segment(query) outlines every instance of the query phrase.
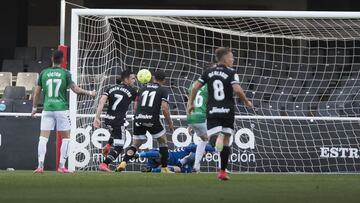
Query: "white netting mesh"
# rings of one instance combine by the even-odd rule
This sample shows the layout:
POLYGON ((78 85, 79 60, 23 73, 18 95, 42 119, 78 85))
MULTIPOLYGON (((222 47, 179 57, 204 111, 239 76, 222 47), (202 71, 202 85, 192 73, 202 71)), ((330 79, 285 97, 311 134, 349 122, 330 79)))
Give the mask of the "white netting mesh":
MULTIPOLYGON (((241 84, 247 95, 254 103, 255 109, 247 109, 236 99, 237 114, 242 115, 276 116, 291 117, 291 119, 254 119, 236 119, 236 129, 240 130, 233 140, 233 152, 229 169, 233 171, 282 171, 291 172, 296 171, 319 172, 356 172, 360 170, 359 147, 360 135, 360 124, 358 120, 331 120, 338 117, 357 117, 360 113, 360 82, 359 78, 360 62, 359 53, 360 19, 308 19, 292 18, 192 17, 171 17, 79 16, 78 84, 87 89, 96 89, 100 93, 115 82, 115 76, 126 68, 130 68, 135 72, 142 68, 147 68, 152 71, 159 69, 164 70, 168 77, 167 87, 170 93, 170 104, 172 115, 185 115, 186 97, 190 84, 197 79, 205 68, 214 62, 214 50, 220 46, 232 47, 235 59, 234 67, 240 76, 241 84), (295 117, 314 117, 328 118, 323 120, 298 119, 295 117)), ((78 169, 95 169, 100 159, 97 138, 93 136, 81 147, 89 153, 89 159, 82 153, 77 153, 78 169)), ((77 114, 94 114, 99 97, 94 100, 86 97, 78 97, 77 114)), ((202 171, 211 171, 215 169, 214 157, 209 155, 204 159, 202 171)), ((84 128, 91 126, 93 118, 77 117, 77 127, 84 128)), ((182 119, 174 119, 176 127, 186 127, 186 121, 182 119)), ((78 142, 84 142, 86 136, 79 134, 77 138, 78 142)), ((172 146, 181 145, 169 136, 172 146)), ((178 137, 179 141, 184 141, 186 136, 180 133, 178 137)), ((132 169, 137 170, 138 164, 132 164, 132 169)), ((131 123, 127 129, 132 133, 131 123)))

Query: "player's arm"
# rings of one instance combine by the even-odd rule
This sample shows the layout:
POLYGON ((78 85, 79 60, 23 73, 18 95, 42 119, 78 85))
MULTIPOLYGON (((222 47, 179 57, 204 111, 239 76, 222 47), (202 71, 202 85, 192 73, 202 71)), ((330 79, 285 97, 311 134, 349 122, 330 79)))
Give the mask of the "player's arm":
POLYGON ((96 96, 96 92, 95 91, 91 91, 85 90, 81 88, 77 85, 74 83, 73 82, 70 86, 70 89, 75 93, 81 95, 86 95, 95 97, 96 96))
POLYGON ((232 87, 235 94, 239 96, 237 97, 241 98, 239 99, 244 102, 245 106, 250 107, 252 107, 252 103, 246 96, 243 90, 239 84, 232 84, 232 87))
POLYGON ((134 101, 134 107, 133 105, 134 112, 134 116, 137 111, 137 106, 138 108, 137 104, 138 106, 138 100, 139 98, 138 95, 134 101))
POLYGON ((31 115, 33 117, 35 117, 35 115, 37 111, 37 105, 39 96, 41 92, 41 88, 42 90, 41 86, 37 85, 35 88, 33 98, 33 107, 31 115))
POLYGON ((197 93, 203 85, 203 84, 198 81, 196 81, 191 91, 190 95, 188 99, 187 108, 187 114, 189 115, 192 111, 194 109, 194 105, 193 103, 197 93))
POLYGON ((246 96, 243 90, 240 85, 240 83, 239 76, 234 72, 231 79, 232 88, 234 93, 239 97, 242 102, 244 102, 245 106, 250 107, 252 107, 252 103, 246 96))
POLYGON ((171 131, 174 131, 173 123, 170 117, 170 108, 168 102, 163 100, 161 104, 162 111, 165 119, 168 124, 169 127, 171 131))
POLYGON ((96 110, 96 113, 95 118, 93 124, 95 128, 100 128, 100 123, 101 123, 100 119, 100 115, 103 109, 106 102, 107 102, 108 96, 106 95, 102 95, 99 102, 98 106, 96 110))
POLYGON ((74 93, 82 95, 86 95, 95 97, 96 96, 96 92, 94 91, 88 91, 81 88, 72 81, 71 74, 69 71, 66 71, 66 77, 67 87, 71 87, 70 88, 74 93))

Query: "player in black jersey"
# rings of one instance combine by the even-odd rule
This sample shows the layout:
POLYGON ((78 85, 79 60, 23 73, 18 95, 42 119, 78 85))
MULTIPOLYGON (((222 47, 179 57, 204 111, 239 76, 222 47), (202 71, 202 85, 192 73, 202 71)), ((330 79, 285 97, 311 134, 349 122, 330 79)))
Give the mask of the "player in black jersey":
POLYGON ((109 150, 112 143, 115 147, 109 151, 111 152, 106 153, 106 157, 104 161, 99 165, 99 169, 106 172, 112 171, 107 166, 116 159, 122 151, 124 143, 125 135, 125 131, 126 113, 131 102, 134 101, 137 95, 137 90, 134 88, 135 76, 130 70, 126 70, 121 73, 120 77, 120 81, 118 80, 116 85, 112 86, 103 92, 97 108, 96 113, 95 119, 93 124, 95 128, 100 128, 100 115, 107 100, 109 104, 105 118, 105 123, 111 132, 111 137, 108 143, 104 148, 109 150))
POLYGON ((239 78, 234 69, 232 69, 234 59, 230 48, 220 47, 215 52, 217 64, 211 68, 207 69, 198 80, 194 86, 191 92, 187 107, 187 114, 190 114, 194 107, 193 102, 199 89, 205 84, 208 84, 208 95, 207 118, 207 124, 209 140, 210 144, 214 146, 217 138, 223 137, 222 141, 223 141, 220 151, 221 163, 221 169, 218 174, 218 178, 222 180, 228 180, 229 178, 225 171, 228 163, 228 159, 230 152, 229 139, 234 131, 234 102, 233 93, 237 94, 247 107, 252 107, 252 103, 248 99, 240 86, 239 78))
POLYGON ((161 166, 162 164, 161 172, 170 173, 169 169, 167 168, 168 154, 168 148, 167 144, 166 131, 160 121, 160 111, 162 110, 164 116, 169 126, 170 130, 174 131, 173 130, 173 124, 170 118, 170 114, 168 100, 168 91, 162 86, 165 82, 165 73, 162 71, 158 71, 154 73, 153 82, 146 85, 140 89, 138 94, 138 98, 135 103, 135 112, 133 132, 133 144, 127 149, 123 160, 117 168, 117 171, 123 171, 126 166, 128 161, 133 158, 140 145, 146 141, 146 132, 149 132, 153 138, 158 140, 159 146, 159 151, 161 155, 161 166))

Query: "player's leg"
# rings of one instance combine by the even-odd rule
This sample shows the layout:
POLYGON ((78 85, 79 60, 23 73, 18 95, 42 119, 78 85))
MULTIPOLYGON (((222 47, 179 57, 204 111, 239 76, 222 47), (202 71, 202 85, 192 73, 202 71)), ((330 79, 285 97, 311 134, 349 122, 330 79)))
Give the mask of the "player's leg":
POLYGON ((119 165, 117 166, 116 171, 119 172, 124 171, 126 167, 128 162, 135 157, 136 152, 137 152, 139 147, 146 141, 146 137, 145 135, 145 139, 140 139, 133 137, 133 144, 127 148, 125 149, 125 153, 123 159, 119 165))
POLYGON ((159 137, 155 137, 157 140, 159 144, 159 148, 160 158, 161 168, 162 172, 168 173, 169 172, 167 167, 169 155, 166 134, 164 134, 159 137))
POLYGON ((216 146, 216 141, 219 135, 221 135, 221 132, 222 128, 220 123, 215 119, 208 118, 206 123, 207 127, 207 132, 208 140, 211 146, 214 147, 216 146))
POLYGON ((70 120, 69 116, 68 111, 58 111, 53 113, 56 121, 56 125, 57 131, 59 131, 62 137, 62 144, 60 150, 60 154, 59 167, 57 171, 61 173, 69 173, 68 169, 65 166, 66 161, 68 157, 70 141, 70 128, 71 130, 70 120))
POLYGON ((111 163, 117 159, 117 158, 121 153, 123 149, 124 141, 123 137, 125 136, 125 126, 114 126, 112 127, 111 136, 114 137, 113 142, 114 147, 109 152, 104 161, 99 165, 99 169, 106 172, 110 172, 111 171, 108 166, 111 163))
POLYGON ((168 160, 169 156, 167 140, 166 133, 166 131, 162 124, 159 121, 155 123, 154 124, 151 128, 148 129, 153 138, 157 140, 159 144, 159 148, 161 167, 161 172, 166 173, 172 173, 167 167, 168 160))
POLYGON ((51 130, 53 130, 55 126, 55 120, 53 117, 53 113, 51 112, 43 111, 41 119, 40 133, 38 145, 38 166, 34 173, 43 173, 44 169, 44 162, 47 149, 47 144, 50 134, 51 130))
MULTIPOLYGON (((102 152, 103 157, 107 157, 108 153, 110 152, 111 146, 112 146, 114 142, 113 133, 111 133, 111 136, 108 141, 106 145, 103 147, 102 152)), ((106 125, 109 131, 112 132, 113 132, 113 128, 111 126, 108 122, 107 120, 104 122, 108 124, 106 125)))
POLYGON ((143 126, 137 123, 134 123, 133 128, 133 144, 125 150, 125 153, 122 161, 117 167, 116 171, 120 172, 124 170, 125 170, 126 166, 130 159, 134 158, 135 154, 138 149, 146 140, 146 128, 143 126))
POLYGON ((224 136, 223 142, 224 144, 222 151, 220 152, 221 166, 218 176, 219 179, 222 180, 229 180, 229 178, 226 172, 226 171, 228 164, 229 154, 230 156, 231 150, 229 145, 230 141, 230 138, 234 131, 234 119, 228 119, 223 121, 222 120, 223 130, 222 128, 222 133, 224 136))
POLYGON ((191 124, 190 126, 195 132, 201 140, 201 141, 198 142, 196 149, 194 165, 194 169, 196 172, 200 172, 200 163, 205 151, 205 148, 208 141, 206 123, 200 123, 198 124, 191 124))

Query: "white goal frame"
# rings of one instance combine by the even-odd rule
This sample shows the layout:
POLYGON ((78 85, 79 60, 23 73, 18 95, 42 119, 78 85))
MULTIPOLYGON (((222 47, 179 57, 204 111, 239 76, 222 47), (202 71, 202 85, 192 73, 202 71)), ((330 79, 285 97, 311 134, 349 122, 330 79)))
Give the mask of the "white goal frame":
MULTIPOLYGON (((263 17, 286 18, 303 18, 314 19, 321 18, 354 19, 360 19, 360 12, 339 12, 317 11, 266 11, 226 10, 161 10, 157 9, 153 10, 143 9, 73 9, 71 19, 71 53, 70 70, 74 82, 77 83, 78 55, 79 51, 78 44, 79 16, 93 15, 98 16, 153 16, 186 17, 263 17)), ((287 120, 331 120, 354 121, 360 121, 360 117, 314 117, 276 116, 236 116, 236 119, 269 119, 280 120, 284 119, 287 120)), ((76 130, 76 117, 92 117, 95 115, 77 115, 77 105, 76 107, 77 95, 71 91, 69 100, 70 108, 70 117, 72 125, 72 132, 71 136, 74 136, 73 132, 76 130)), ((70 156, 69 159, 69 169, 74 170, 75 169, 70 156)), ((186 118, 186 115, 176 115, 171 118, 186 118)))

